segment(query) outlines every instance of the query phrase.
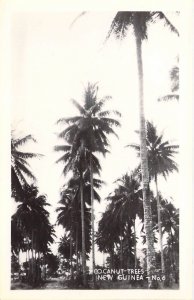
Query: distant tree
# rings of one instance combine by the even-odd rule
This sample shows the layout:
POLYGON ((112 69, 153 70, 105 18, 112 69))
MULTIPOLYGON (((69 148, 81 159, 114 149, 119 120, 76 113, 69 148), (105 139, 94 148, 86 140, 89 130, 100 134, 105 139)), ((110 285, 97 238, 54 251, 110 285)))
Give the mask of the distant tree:
POLYGON ((169 94, 159 98, 158 101, 164 101, 173 100, 177 100, 178 102, 179 98, 179 93, 178 95, 179 88, 179 66, 177 65, 173 67, 170 71, 171 88, 171 90, 172 94, 169 94))
POLYGON ((40 253, 45 254, 49 252, 49 246, 54 240, 54 230, 53 226, 49 223, 49 214, 45 207, 49 205, 47 202, 45 195, 40 195, 38 190, 36 186, 27 184, 23 188, 23 202, 18 205, 16 213, 12 217, 12 230, 11 234, 12 238, 12 248, 15 253, 21 250, 26 251, 31 250, 30 283, 35 284, 36 280, 36 259, 37 253, 40 259, 40 253))
POLYGON ((179 265, 179 209, 175 208, 175 206, 170 202, 162 198, 161 203, 162 208, 161 211, 161 218, 163 230, 163 233, 167 233, 168 234, 167 241, 166 245, 164 249, 164 255, 169 262, 169 264, 167 264, 168 270, 169 271, 173 273, 175 280, 176 283, 178 283, 179 265))
POLYGON ((134 244, 135 268, 137 267, 137 263, 136 242, 136 230, 135 223, 137 215, 142 221, 143 219, 143 209, 142 194, 142 190, 140 186, 140 182, 138 181, 135 173, 131 172, 130 174, 126 174, 124 175, 116 181, 119 185, 117 190, 113 201, 114 201, 117 208, 117 212, 120 212, 122 219, 124 218, 126 221, 130 219, 133 225, 134 244))

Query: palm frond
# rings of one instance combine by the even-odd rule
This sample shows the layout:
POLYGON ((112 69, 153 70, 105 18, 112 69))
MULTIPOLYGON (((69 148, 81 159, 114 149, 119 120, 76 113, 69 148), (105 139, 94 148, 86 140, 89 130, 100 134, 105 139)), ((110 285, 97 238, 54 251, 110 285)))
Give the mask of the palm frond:
POLYGON ((155 12, 156 19, 157 18, 163 21, 164 21, 164 26, 167 26, 171 31, 175 33, 179 36, 179 33, 175 26, 171 23, 164 13, 160 12, 155 12))
POLYGON ((15 149, 16 148, 19 146, 23 146, 22 145, 26 144, 26 142, 30 140, 34 142, 36 142, 36 141, 32 135, 28 135, 23 138, 19 139, 13 141, 15 149))
POLYGON ((34 180, 35 182, 36 179, 34 175, 30 172, 30 170, 18 161, 17 164, 18 169, 22 170, 20 171, 22 172, 30 178, 34 180))
POLYGON ((80 105, 79 102, 74 99, 71 99, 72 102, 76 108, 77 108, 81 115, 85 115, 86 111, 83 106, 80 105))
POLYGON ((160 97, 159 99, 158 97, 158 101, 164 101, 175 100, 179 101, 179 95, 177 94, 168 94, 168 95, 160 97))
POLYGON ((59 146, 55 146, 54 149, 54 150, 58 152, 59 151, 67 152, 71 150, 71 146, 69 145, 57 145, 59 146))
POLYGON ((43 154, 33 153, 26 152, 22 152, 17 150, 17 152, 16 150, 14 154, 16 155, 15 156, 25 159, 32 158, 40 158, 44 156, 43 154))

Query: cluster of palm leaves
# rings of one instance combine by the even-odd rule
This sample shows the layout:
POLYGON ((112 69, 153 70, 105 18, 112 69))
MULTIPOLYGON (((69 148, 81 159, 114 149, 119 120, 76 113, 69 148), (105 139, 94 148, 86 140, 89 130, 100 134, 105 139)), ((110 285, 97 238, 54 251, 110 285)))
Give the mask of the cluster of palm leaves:
POLYGON ((46 195, 40 194, 36 185, 35 184, 35 177, 30 169, 30 166, 27 160, 31 158, 39 157, 39 154, 24 152, 20 150, 20 147, 30 140, 36 141, 31 135, 26 136, 26 137, 19 139, 12 137, 11 144, 11 166, 12 188, 12 196, 18 204, 16 212, 12 215, 11 224, 11 244, 12 254, 17 257, 21 251, 26 253, 26 261, 25 265, 26 273, 26 280, 33 285, 40 282, 41 274, 40 268, 43 267, 45 258, 50 251, 49 245, 53 243, 54 239, 54 228, 50 223, 49 218, 49 214, 46 208, 48 205, 46 195))
MULTIPOLYGON (((140 186, 140 182, 138 179, 138 173, 132 172, 129 174, 127 173, 120 178, 114 183, 118 184, 113 193, 112 193, 106 198, 109 202, 106 210, 103 214, 101 219, 99 222, 99 228, 97 234, 97 243, 101 252, 110 253, 110 263, 109 267, 112 269, 116 268, 129 268, 133 266, 136 268, 137 266, 136 243, 136 220, 137 216, 143 221, 143 213, 142 190, 140 186), (115 265, 116 256, 119 256, 120 262, 119 264, 115 265)), ((119 262, 118 258, 116 261, 119 262)))

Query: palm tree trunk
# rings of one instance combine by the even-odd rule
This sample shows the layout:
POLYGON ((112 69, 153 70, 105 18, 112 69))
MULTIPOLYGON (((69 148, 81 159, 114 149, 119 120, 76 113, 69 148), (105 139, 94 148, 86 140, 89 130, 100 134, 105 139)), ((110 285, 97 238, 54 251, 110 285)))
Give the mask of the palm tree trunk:
POLYGON ((72 223, 73 219, 71 218, 73 218, 72 214, 73 210, 73 205, 71 205, 71 210, 70 225, 70 270, 71 278, 73 277, 73 273, 72 258, 72 254, 73 250, 72 252, 73 248, 72 250, 73 245, 72 234, 73 234, 72 232, 73 228, 72 227, 72 223))
POLYGON ((81 171, 80 181, 80 185, 81 201, 81 220, 82 236, 82 263, 83 279, 83 283, 85 287, 86 285, 86 257, 85 240, 85 226, 84 211, 84 207, 83 190, 83 178, 82 173, 81 171))
POLYGON ((136 217, 134 220, 134 250, 135 262, 134 266, 135 264, 134 268, 136 269, 137 265, 137 256, 136 241, 136 230, 135 221, 136 217))
POLYGON ((44 256, 44 279, 46 282, 47 275, 47 271, 46 260, 45 253, 44 256))
POLYGON ((34 247, 34 231, 32 228, 32 234, 31 243, 32 245, 31 246, 32 250, 31 248, 32 254, 32 272, 31 277, 32 275, 31 279, 32 277, 32 283, 34 283, 34 255, 33 251, 34 247))
POLYGON ((92 153, 90 153, 90 176, 91 192, 91 221, 92 237, 92 273, 93 285, 95 288, 95 276, 94 272, 95 266, 95 253, 94 236, 94 198, 93 181, 93 174, 92 157, 92 153))
POLYGON ((114 267, 114 243, 112 247, 111 246, 110 257, 110 269, 113 269, 114 267))
POLYGON ((139 88, 139 109, 140 116, 139 114, 140 120, 140 146, 141 168, 142 176, 143 192, 143 196, 144 218, 144 222, 146 238, 147 246, 147 263, 148 283, 148 287, 152 289, 154 281, 151 280, 151 276, 154 274, 155 268, 155 258, 154 239, 152 227, 152 218, 151 205, 148 193, 149 176, 148 165, 147 151, 146 144, 146 130, 145 125, 143 93, 143 75, 142 52, 142 41, 138 31, 138 25, 134 25, 134 29, 136 41, 137 61, 138 66, 139 88))
POLYGON ((71 225, 70 236, 70 269, 71 279, 73 277, 73 273, 72 258, 72 227, 71 225))
POLYGON ((127 267, 129 270, 131 261, 130 256, 130 252, 131 248, 130 250, 131 246, 130 241, 130 237, 128 237, 128 247, 129 251, 127 261, 127 267))
POLYGON ((159 234, 159 239, 161 254, 161 264, 162 274, 166 273, 165 272, 164 257, 163 249, 162 232, 161 219, 160 202, 159 196, 158 189, 157 174, 155 174, 156 193, 157 205, 158 224, 159 234))
POLYGON ((123 266, 123 238, 121 235, 120 242, 120 267, 122 270, 123 266))
POLYGON ((30 272, 30 255, 29 251, 30 251, 29 239, 28 238, 27 247, 27 257, 28 267, 27 278, 27 282, 29 280, 30 272))
POLYGON ((78 223, 76 223, 76 246, 75 244, 76 251, 75 249, 76 253, 76 269, 77 275, 79 270, 78 261, 78 223))
POLYGON ((176 278, 177 269, 176 266, 176 260, 174 250, 174 243, 173 242, 174 240, 172 232, 172 228, 170 231, 171 237, 172 252, 173 263, 173 267, 174 279, 176 278))

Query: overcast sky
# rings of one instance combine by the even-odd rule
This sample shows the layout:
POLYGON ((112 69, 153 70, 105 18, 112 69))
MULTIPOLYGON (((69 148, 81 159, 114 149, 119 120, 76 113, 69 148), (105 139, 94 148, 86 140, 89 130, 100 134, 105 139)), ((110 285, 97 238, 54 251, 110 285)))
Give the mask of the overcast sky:
MULTIPOLYGON (((54 164, 60 153, 56 154, 53 150, 54 146, 61 143, 57 138, 56 134, 62 128, 55 124, 59 118, 72 116, 78 113, 70 101, 71 97, 81 102, 84 87, 88 81, 99 83, 99 96, 112 95, 111 99, 106 107, 119 110, 122 114, 121 123, 122 127, 117 130, 119 141, 114 137, 110 137, 111 147, 111 154, 107 155, 106 159, 102 159, 102 173, 101 178, 107 183, 100 191, 102 198, 102 205, 96 205, 97 220, 107 205, 104 199, 113 188, 113 181, 128 171, 132 170, 139 163, 134 150, 124 147, 130 143, 138 142, 138 136, 134 131, 139 128, 138 91, 136 56, 134 38, 130 30, 126 39, 121 42, 112 37, 104 44, 105 39, 115 12, 90 12, 82 17, 71 27, 71 23, 80 12, 68 13, 41 13, 17 13, 12 20, 11 35, 12 63, 12 127, 15 135, 21 137, 27 134, 32 134, 37 140, 37 144, 28 144, 23 150, 41 153, 45 155, 41 160, 31 160, 32 169, 37 178, 40 192, 48 194, 48 201, 52 204, 51 213, 51 222, 57 221, 55 211, 59 198, 59 190, 64 181, 62 174, 62 165, 54 164)), ((145 97, 145 106, 146 118, 156 124, 159 132, 163 132, 166 139, 175 144, 179 143, 178 118, 178 103, 174 101, 165 103, 158 102, 157 98, 170 92, 169 70, 176 64, 179 53, 179 40, 177 36, 169 31, 162 23, 152 25, 149 29, 149 40, 144 43, 143 50, 145 97)), ((173 197, 175 205, 178 206, 178 193, 177 188, 178 174, 169 175, 167 182, 161 179, 159 183, 159 188, 165 197, 173 197)), ((169 18, 179 29, 178 16, 172 13, 167 13, 169 18)))

